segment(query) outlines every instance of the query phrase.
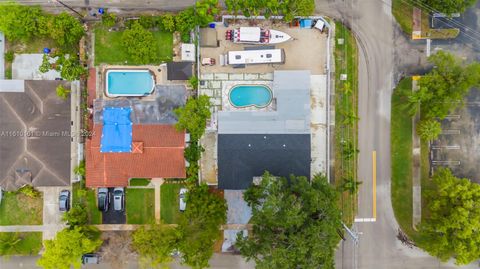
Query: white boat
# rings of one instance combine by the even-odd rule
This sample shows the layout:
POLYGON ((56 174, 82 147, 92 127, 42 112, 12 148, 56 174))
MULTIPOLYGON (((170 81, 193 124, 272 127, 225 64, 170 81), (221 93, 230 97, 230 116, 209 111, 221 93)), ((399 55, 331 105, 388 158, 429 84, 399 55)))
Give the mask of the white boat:
POLYGON ((242 27, 231 30, 227 30, 226 35, 226 39, 231 41, 235 43, 256 44, 276 44, 285 42, 291 39, 291 36, 283 32, 276 30, 269 29, 265 29, 258 27, 242 27))

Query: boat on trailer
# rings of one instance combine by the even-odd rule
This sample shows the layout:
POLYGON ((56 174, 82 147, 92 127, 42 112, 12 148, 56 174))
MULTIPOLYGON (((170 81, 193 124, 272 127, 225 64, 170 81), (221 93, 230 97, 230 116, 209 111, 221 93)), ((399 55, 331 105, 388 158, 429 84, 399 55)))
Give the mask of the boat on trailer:
POLYGON ((256 44, 277 44, 285 42, 293 38, 291 36, 283 32, 277 30, 260 28, 261 27, 242 27, 226 31, 226 39, 231 41, 235 43, 256 44))

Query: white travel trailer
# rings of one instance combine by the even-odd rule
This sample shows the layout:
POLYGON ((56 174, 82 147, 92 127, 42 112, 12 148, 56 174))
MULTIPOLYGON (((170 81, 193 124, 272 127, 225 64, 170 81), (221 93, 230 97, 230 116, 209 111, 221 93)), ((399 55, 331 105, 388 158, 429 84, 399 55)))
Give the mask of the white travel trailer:
POLYGON ((283 49, 269 49, 265 50, 254 50, 234 51, 230 51, 225 56, 227 65, 237 65, 258 64, 262 64, 285 63, 285 54, 283 49))

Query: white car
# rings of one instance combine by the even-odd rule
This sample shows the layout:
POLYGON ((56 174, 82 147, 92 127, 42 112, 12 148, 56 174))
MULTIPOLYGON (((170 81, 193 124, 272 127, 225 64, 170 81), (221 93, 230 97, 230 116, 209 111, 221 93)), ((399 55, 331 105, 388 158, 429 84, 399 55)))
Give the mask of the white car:
POLYGON ((179 192, 179 210, 183 212, 184 210, 185 212, 186 207, 185 196, 187 192, 187 189, 185 188, 181 188, 179 192))

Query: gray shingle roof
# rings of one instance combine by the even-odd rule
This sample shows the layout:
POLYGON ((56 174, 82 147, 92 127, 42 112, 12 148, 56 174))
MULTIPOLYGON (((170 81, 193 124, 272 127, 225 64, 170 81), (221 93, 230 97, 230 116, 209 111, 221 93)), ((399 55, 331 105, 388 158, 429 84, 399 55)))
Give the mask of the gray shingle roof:
POLYGON ((263 175, 264 171, 269 171, 273 175, 287 177, 291 174, 310 177, 310 171, 311 155, 310 134, 218 134, 218 176, 220 189, 245 189, 250 186, 254 177, 263 175))

